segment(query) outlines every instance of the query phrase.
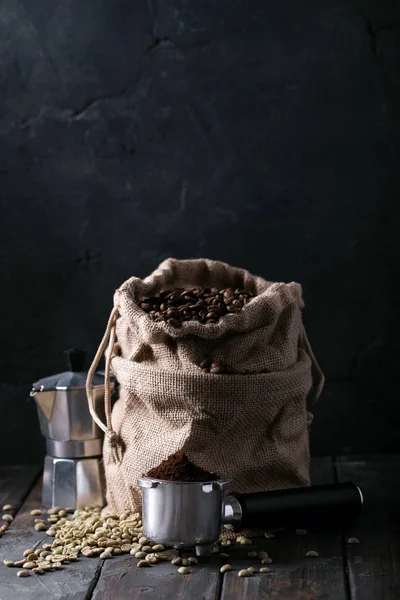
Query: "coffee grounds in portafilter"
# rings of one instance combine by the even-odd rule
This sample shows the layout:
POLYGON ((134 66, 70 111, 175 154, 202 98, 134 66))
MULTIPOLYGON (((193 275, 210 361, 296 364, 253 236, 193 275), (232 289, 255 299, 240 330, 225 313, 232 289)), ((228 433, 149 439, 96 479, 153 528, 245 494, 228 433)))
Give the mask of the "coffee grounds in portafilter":
POLYGON ((240 289, 226 288, 222 289, 212 288, 199 288, 195 287, 190 289, 179 288, 162 292, 158 295, 143 299, 138 305, 156 322, 165 322, 174 327, 180 327, 184 321, 195 321, 205 324, 213 324, 227 314, 233 314, 238 312, 255 296, 250 292, 240 289))
POLYGON ((208 472, 190 462, 185 453, 181 451, 177 451, 166 459, 160 463, 160 465, 148 471, 146 476, 155 479, 178 482, 197 482, 214 481, 220 478, 216 475, 208 472))

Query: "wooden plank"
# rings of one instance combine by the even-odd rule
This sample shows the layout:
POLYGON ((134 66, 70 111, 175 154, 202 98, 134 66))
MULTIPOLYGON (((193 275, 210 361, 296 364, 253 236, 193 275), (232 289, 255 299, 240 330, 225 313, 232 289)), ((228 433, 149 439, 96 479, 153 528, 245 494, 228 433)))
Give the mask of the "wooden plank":
POLYGON ((336 461, 339 481, 353 480, 361 488, 364 495, 364 508, 362 516, 355 522, 349 534, 359 539, 361 544, 355 545, 346 544, 346 549, 352 600, 399 600, 400 594, 400 455, 396 456, 383 456, 356 458, 341 458, 336 461))
MULTIPOLYGON (((342 553, 342 544, 340 532, 308 532, 305 536, 297 535, 294 531, 277 532, 274 540, 255 540, 257 547, 249 547, 231 550, 229 561, 234 570, 226 573, 223 579, 221 600, 237 600, 251 598, 269 598, 278 597, 282 600, 309 600, 319 598, 326 600, 346 600, 348 585, 342 553), (266 574, 259 573, 247 578, 238 578, 238 570, 251 566, 260 567, 259 559, 248 558, 248 552, 255 549, 264 549, 274 561, 270 566, 271 572, 266 574), (317 558, 306 558, 305 553, 309 550, 316 550, 321 556, 317 558)), ((314 484, 334 483, 335 479, 334 466, 332 459, 322 458, 313 460, 312 471, 312 479, 314 484)))
POLYGON ((41 507, 41 477, 29 495, 9 528, 0 541, 0 600, 14 600, 18 599, 33 600, 40 598, 50 598, 54 600, 83 600, 90 597, 90 592, 98 578, 101 560, 94 558, 88 559, 83 557, 76 562, 66 565, 63 569, 37 576, 33 574, 28 578, 20 578, 16 577, 17 569, 3 566, 3 559, 18 560, 22 558, 24 549, 40 546, 44 543, 51 543, 52 539, 43 532, 36 532, 33 527, 34 523, 34 517, 30 515, 30 510, 41 507))
POLYGON ((16 509, 11 513, 15 515, 39 474, 41 469, 37 466, 10 466, 8 467, 0 467, 0 510, 4 504, 12 504, 16 509))
POLYGON ((132 557, 121 560, 106 560, 93 596, 93 600, 112 600, 128 598, 132 600, 140 600, 144 597, 148 600, 176 600, 199 599, 215 600, 219 599, 220 581, 222 577, 219 572, 219 568, 223 564, 221 560, 213 557, 200 559, 199 564, 192 568, 190 575, 181 575, 177 573, 177 568, 169 562, 162 563, 150 568, 136 568, 137 560, 132 557))

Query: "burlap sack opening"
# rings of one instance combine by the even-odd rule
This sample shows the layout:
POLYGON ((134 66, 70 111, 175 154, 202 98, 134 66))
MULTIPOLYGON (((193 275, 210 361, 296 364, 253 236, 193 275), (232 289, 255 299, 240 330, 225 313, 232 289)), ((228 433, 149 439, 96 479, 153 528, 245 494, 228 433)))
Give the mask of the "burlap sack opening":
MULTIPOLYGON (((104 449, 108 509, 114 512, 129 508, 135 512, 141 509, 141 498, 135 480, 176 450, 183 449, 196 464, 233 482, 233 488, 240 493, 309 485, 309 454, 306 397, 312 386, 311 359, 315 361, 301 322, 301 286, 296 283, 272 283, 226 264, 204 259, 183 261, 168 259, 146 279, 131 278, 116 291, 114 298, 115 307, 99 352, 103 351, 110 333, 108 362, 120 383, 120 396, 111 413, 106 410, 107 419, 104 449), (169 288, 192 287, 244 288, 258 295, 240 312, 226 316, 217 323, 205 325, 188 321, 179 328, 153 321, 137 305, 143 298, 169 288), (206 357, 227 362, 239 374, 215 375, 202 373, 198 365, 206 357), (113 354, 115 331, 122 356, 113 354)), ((323 386, 322 374, 315 391, 317 397, 323 386)))

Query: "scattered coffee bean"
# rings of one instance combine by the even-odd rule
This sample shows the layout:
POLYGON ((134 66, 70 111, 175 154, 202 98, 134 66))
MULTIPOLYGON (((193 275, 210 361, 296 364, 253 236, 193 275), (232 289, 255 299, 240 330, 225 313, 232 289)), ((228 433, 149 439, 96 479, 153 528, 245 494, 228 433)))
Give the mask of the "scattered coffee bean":
POLYGON ((307 530, 303 529, 296 529, 296 534, 299 535, 305 535, 307 534, 307 530))
POLYGON ((32 553, 27 556, 27 560, 30 561, 36 561, 38 558, 37 554, 34 552, 32 553))
POLYGON ((14 561, 5 559, 6 560, 3 560, 4 565, 8 567, 14 567, 15 565, 14 561))
POLYGON ((262 573, 266 573, 270 572, 270 569, 267 567, 264 567, 260 568, 259 572, 262 573))
POLYGON ((220 569, 220 573, 224 573, 232 569, 231 565, 227 564, 223 565, 220 569))
POLYGON ((250 545, 252 544, 252 540, 248 538, 244 537, 243 536, 240 540, 240 544, 243 545, 250 545))
POLYGON ((253 574, 258 570, 254 567, 249 567, 248 569, 247 567, 247 571, 252 574, 253 574))
POLYGON ((141 544, 144 545, 149 543, 149 541, 146 537, 142 536, 143 537, 140 537, 138 541, 140 545, 141 544))
POLYGON ((17 572, 17 576, 20 577, 29 577, 30 575, 29 571, 25 570, 21 570, 17 572))
POLYGON ((188 567, 184 566, 183 566, 179 568, 178 569, 178 573, 183 574, 188 574, 190 573, 190 569, 188 567))
POLYGON ((53 507, 47 510, 47 512, 48 515, 54 515, 58 514, 59 511, 62 510, 60 507, 53 507))
POLYGON ((145 560, 151 564, 157 564, 158 562, 157 558, 153 555, 147 555, 145 560))
POLYGON ((359 544, 360 542, 360 540, 358 538, 354 537, 350 537, 349 539, 348 537, 347 543, 350 544, 359 544))
POLYGON ((160 561, 165 561, 169 560, 169 558, 167 554, 159 553, 159 552, 155 554, 156 558, 160 561))
POLYGON ((21 568, 26 561, 25 559, 17 561, 14 562, 14 566, 19 568, 20 566, 21 568))
POLYGON ((247 569, 243 569, 239 571, 238 574, 239 577, 247 577, 251 575, 247 569))
POLYGON ((151 565, 148 561, 144 560, 140 560, 137 564, 137 567, 140 568, 151 567, 151 565))
POLYGON ((10 523, 14 520, 13 519, 12 515, 8 514, 4 514, 2 517, 2 521, 3 520, 7 522, 10 523))
POLYGON ((42 511, 39 509, 35 509, 30 511, 30 515, 34 516, 38 516, 42 514, 42 511))
POLYGON ((51 559, 52 562, 64 562, 66 560, 66 556, 61 554, 53 554, 52 558, 51 559))
POLYGON ((15 507, 11 504, 5 504, 2 508, 3 511, 10 511, 14 510, 15 507))
POLYGON ((308 557, 318 557, 320 556, 318 552, 311 550, 307 552, 306 552, 305 556, 308 557))

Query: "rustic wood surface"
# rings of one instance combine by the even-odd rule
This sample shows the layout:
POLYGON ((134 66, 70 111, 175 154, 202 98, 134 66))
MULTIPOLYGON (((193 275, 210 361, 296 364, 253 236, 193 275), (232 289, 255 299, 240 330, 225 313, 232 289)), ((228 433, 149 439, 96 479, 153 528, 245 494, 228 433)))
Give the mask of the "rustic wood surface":
POLYGON ((400 456, 382 456, 367 458, 340 458, 337 462, 338 477, 340 481, 353 480, 361 487, 364 497, 365 508, 362 515, 352 526, 349 535, 358 538, 361 544, 346 544, 345 549, 348 566, 352 600, 400 600, 400 456))
MULTIPOLYGON (((251 565, 261 567, 258 560, 247 558, 248 551, 255 548, 247 548, 239 560, 234 559, 231 563, 235 570, 226 574, 224 578, 221 596, 222 600, 233 600, 239 598, 269 598, 275 595, 283 600, 294 598, 304 600, 316 598, 347 600, 347 584, 345 576, 345 567, 342 555, 342 545, 340 534, 329 532, 309 532, 305 535, 299 535, 292 531, 279 532, 273 540, 265 540, 257 545, 268 552, 273 561, 269 566, 271 570, 268 574, 259 573, 250 578, 238 578, 237 571, 251 565), (304 555, 310 550, 315 550, 321 555, 317 558, 308 558, 304 555)), ((315 485, 335 482, 335 471, 333 459, 315 459, 312 466, 312 480, 315 485)))
POLYGON ((40 467, 28 466, 23 467, 19 466, 11 466, 9 467, 0 467, 0 510, 3 505, 10 504, 14 506, 17 512, 40 473, 40 467))
MULTIPOLYGON (((11 503, 17 508, 15 518, 0 541, 0 600, 31 600, 41 598, 61 600, 117 600, 121 599, 174 600, 194 599, 211 600, 238 600, 263 598, 289 600, 396 600, 400 598, 400 520, 398 516, 400 500, 399 473, 400 457, 395 456, 315 459, 312 466, 314 484, 351 480, 361 486, 365 497, 365 509, 362 516, 345 535, 335 532, 310 532, 302 536, 292 531, 277 532, 275 538, 256 540, 257 548, 267 551, 272 559, 271 572, 241 579, 237 575, 238 569, 252 565, 259 568, 259 559, 247 557, 255 547, 238 545, 224 549, 231 555, 226 559, 216 556, 201 559, 189 576, 180 576, 169 562, 147 569, 136 568, 137 560, 127 555, 104 561, 96 558, 80 558, 77 562, 65 565, 62 570, 23 579, 16 578, 16 569, 3 566, 4 558, 19 559, 26 548, 35 547, 51 540, 46 534, 33 529, 34 517, 29 514, 32 509, 40 507, 41 480, 35 467, 14 467, 0 468, 0 505, 11 503), (235 569, 222 575, 219 569, 226 560, 235 569), (305 557, 306 550, 316 550, 321 557, 309 559, 305 557), (359 538, 361 544, 351 545, 346 543, 350 535, 359 538)), ((169 550, 172 557, 177 553, 173 550, 169 550)))
POLYGON ((28 548, 35 548, 45 543, 52 543, 52 538, 48 537, 45 532, 35 532, 34 527, 34 516, 30 515, 30 510, 41 507, 41 478, 39 478, 7 531, 0 541, 0 600, 38 599, 75 600, 90 598, 87 593, 91 586, 97 581, 99 568, 102 562, 100 559, 93 558, 89 559, 83 557, 75 563, 71 563, 61 570, 39 576, 33 574, 28 578, 18 578, 16 574, 18 569, 3 566, 3 559, 18 560, 22 559, 24 550, 28 548))

